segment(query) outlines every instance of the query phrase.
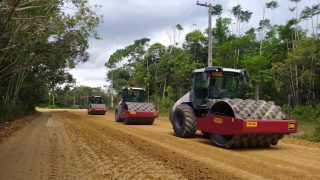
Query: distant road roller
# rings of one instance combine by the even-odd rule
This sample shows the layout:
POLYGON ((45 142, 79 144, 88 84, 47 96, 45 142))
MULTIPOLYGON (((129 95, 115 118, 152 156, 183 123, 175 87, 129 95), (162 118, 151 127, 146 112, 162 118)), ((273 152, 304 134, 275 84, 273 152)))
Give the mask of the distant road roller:
POLYGON ((170 114, 170 120, 172 124, 175 135, 182 138, 189 138, 194 136, 199 129, 207 137, 211 140, 214 145, 225 148, 256 147, 269 147, 273 145, 277 145, 278 141, 284 137, 285 134, 297 133, 298 124, 297 120, 289 120, 279 107, 272 102, 268 102, 261 100, 245 99, 238 99, 241 88, 246 85, 246 71, 241 69, 233 69, 213 66, 194 70, 193 75, 191 90, 177 101, 174 105, 170 114))
POLYGON ((146 91, 144 88, 134 87, 124 87, 122 90, 121 95, 121 99, 115 110, 115 118, 116 122, 124 122, 125 124, 138 125, 152 125, 154 122, 155 118, 159 117, 159 113, 156 109, 154 104, 152 103, 147 103, 146 100, 146 91))
POLYGON ((103 101, 103 98, 100 96, 91 96, 89 97, 88 108, 88 114, 91 115, 105 115, 105 114, 107 110, 105 105, 103 101))

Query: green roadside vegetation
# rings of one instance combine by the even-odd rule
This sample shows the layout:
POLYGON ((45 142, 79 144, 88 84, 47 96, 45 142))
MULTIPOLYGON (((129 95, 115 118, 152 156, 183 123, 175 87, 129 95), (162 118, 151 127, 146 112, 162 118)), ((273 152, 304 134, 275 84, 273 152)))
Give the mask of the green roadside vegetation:
POLYGON ((320 104, 315 107, 309 106, 311 105, 307 105, 305 106, 298 106, 294 108, 289 112, 287 107, 282 108, 288 113, 286 114, 291 114, 291 118, 299 120, 299 133, 295 135, 292 136, 294 137, 304 139, 317 142, 320 142, 320 104))
POLYGON ((79 86, 75 88, 70 89, 72 88, 69 86, 65 86, 64 88, 60 88, 56 90, 54 96, 54 101, 53 98, 53 94, 48 94, 47 100, 48 101, 44 103, 37 106, 41 107, 50 108, 55 109, 53 108, 78 109, 86 109, 88 106, 89 96, 100 96, 104 99, 103 100, 107 107, 111 106, 111 100, 110 93, 105 91, 101 88, 100 87, 94 88, 86 86, 79 86))

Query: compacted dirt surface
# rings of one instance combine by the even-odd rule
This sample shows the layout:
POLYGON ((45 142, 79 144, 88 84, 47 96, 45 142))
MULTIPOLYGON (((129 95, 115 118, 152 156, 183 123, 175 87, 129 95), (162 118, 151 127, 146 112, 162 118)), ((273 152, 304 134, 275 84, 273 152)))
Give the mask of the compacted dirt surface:
POLYGON ((154 126, 130 126, 114 122, 114 113, 108 113, 104 116, 90 116, 83 110, 40 110, 40 113, 28 118, 25 123, 11 133, 7 133, 8 127, 0 128, 0 136, 3 131, 0 144, 0 179, 320 179, 320 144, 290 138, 286 138, 280 142, 278 146, 265 149, 248 149, 228 150, 215 147, 211 145, 208 139, 203 138, 200 134, 196 137, 191 139, 181 139, 173 136, 170 122, 166 119, 156 119, 154 126))

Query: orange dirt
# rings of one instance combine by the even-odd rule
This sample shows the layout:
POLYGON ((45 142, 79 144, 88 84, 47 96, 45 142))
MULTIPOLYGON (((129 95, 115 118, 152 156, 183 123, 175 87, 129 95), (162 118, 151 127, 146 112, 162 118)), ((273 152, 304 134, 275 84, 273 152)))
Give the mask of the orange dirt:
POLYGON ((170 122, 166 119, 158 119, 153 126, 130 126, 114 122, 114 114, 108 113, 104 116, 93 116, 87 115, 86 111, 76 110, 59 110, 53 111, 41 110, 41 115, 37 116, 29 123, 9 137, 0 145, 0 179, 320 179, 320 144, 289 138, 284 138, 277 147, 265 149, 226 150, 212 146, 208 140, 199 135, 195 138, 189 139, 181 139, 173 136, 170 122))

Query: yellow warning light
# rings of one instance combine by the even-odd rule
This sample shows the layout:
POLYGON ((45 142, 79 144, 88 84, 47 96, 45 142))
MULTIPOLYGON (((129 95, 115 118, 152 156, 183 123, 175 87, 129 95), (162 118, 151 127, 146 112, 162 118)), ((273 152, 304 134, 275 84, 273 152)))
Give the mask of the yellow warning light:
POLYGON ((221 118, 214 118, 214 123, 221 124, 223 123, 223 119, 221 118))
POLYGON ((288 126, 289 131, 290 130, 294 130, 295 128, 295 122, 290 122, 288 126))
POLYGON ((246 127, 253 128, 259 127, 258 126, 258 122, 253 122, 251 121, 246 123, 246 127))
POLYGON ((213 73, 212 71, 212 76, 218 77, 222 77, 223 75, 221 71, 214 71, 213 73))

